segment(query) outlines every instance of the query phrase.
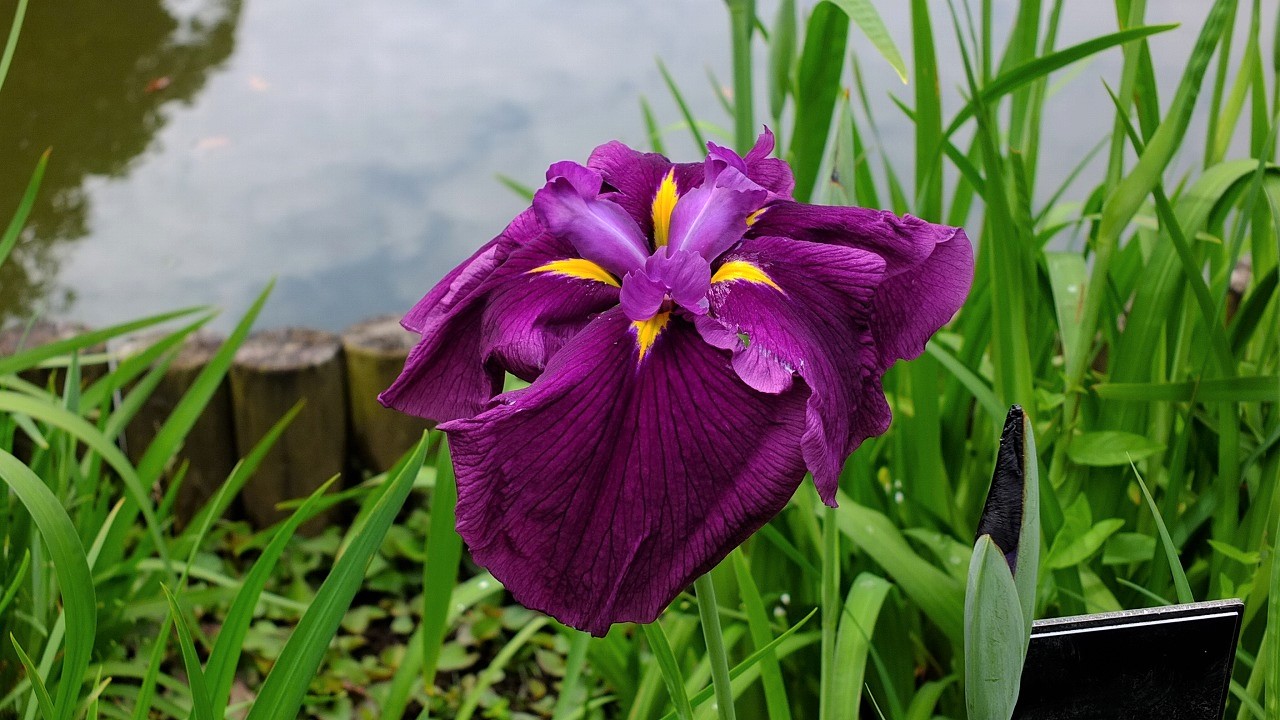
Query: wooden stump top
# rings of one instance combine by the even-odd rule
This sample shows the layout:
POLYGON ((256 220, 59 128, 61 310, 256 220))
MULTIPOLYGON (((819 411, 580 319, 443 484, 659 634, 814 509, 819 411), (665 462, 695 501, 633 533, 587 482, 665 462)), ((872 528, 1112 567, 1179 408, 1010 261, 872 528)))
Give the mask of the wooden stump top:
POLYGON ((285 328, 259 331, 252 334, 239 349, 235 357, 235 364, 239 367, 263 372, 290 371, 319 366, 331 361, 341 352, 342 346, 338 336, 329 332, 304 328, 285 328))
POLYGON ((90 331, 90 327, 84 324, 70 321, 52 320, 39 320, 29 326, 25 323, 15 323, 0 331, 0 356, 10 356, 24 350, 39 347, 63 340, 69 339, 90 331))
MULTIPOLYGON (((173 361, 169 366, 171 370, 188 370, 200 368, 208 363, 225 341, 225 337, 211 330, 201 329, 190 334, 183 340, 173 361)), ((127 358, 141 353, 151 346, 168 336, 171 331, 152 331, 125 339, 118 348, 119 356, 127 358)))
POLYGON ((364 354, 399 358, 403 359, 419 340, 419 335, 401 327, 398 315, 383 315, 354 324, 342 332, 342 342, 347 352, 360 352, 364 354))

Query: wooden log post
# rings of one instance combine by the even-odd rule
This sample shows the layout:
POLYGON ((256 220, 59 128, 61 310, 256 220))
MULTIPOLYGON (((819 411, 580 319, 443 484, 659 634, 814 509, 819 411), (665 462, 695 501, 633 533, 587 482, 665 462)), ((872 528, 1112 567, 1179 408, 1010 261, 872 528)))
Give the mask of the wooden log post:
MULTIPOLYGON (((250 336, 238 351, 230 373, 236 440, 240 455, 246 455, 284 414, 303 398, 307 404, 276 443, 241 493, 247 516, 259 527, 267 527, 290 514, 276 508, 281 501, 306 497, 329 478, 344 471, 347 454, 347 418, 345 380, 340 338, 331 333, 308 329, 294 328, 260 331, 250 336)), ((302 525, 301 532, 315 534, 334 518, 327 512, 302 525)))
POLYGON ((418 336, 400 326, 397 316, 381 316, 355 324, 345 330, 342 339, 346 359, 348 398, 351 415, 352 442, 360 460, 367 468, 375 472, 386 471, 418 442, 429 422, 384 407, 377 401, 377 395, 391 385, 400 372, 407 356, 418 340, 418 336))
MULTIPOLYGON (((175 501, 174 512, 181 528, 216 494, 233 470, 238 457, 234 431, 230 386, 225 377, 190 430, 175 460, 174 469, 184 461, 189 465, 175 501)), ((140 460, 158 431, 193 384, 196 378, 220 348, 225 338, 211 331, 201 330, 186 338, 159 383, 126 428, 124 436, 127 454, 135 464, 140 460)), ((138 354, 166 336, 168 332, 155 332, 126 340, 118 352, 123 358, 138 354)), ((170 475, 165 473, 166 486, 170 475)))

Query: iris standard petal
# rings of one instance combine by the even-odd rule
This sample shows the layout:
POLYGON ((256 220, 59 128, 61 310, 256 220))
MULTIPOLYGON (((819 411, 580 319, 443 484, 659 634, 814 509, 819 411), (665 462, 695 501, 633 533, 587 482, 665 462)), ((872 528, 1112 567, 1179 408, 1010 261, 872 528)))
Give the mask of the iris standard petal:
POLYGON ((615 140, 594 149, 586 166, 600 172, 605 182, 612 192, 606 191, 605 196, 622 206, 639 225, 647 237, 653 234, 652 204, 657 190, 663 177, 674 170, 674 180, 681 193, 701 183, 703 176, 702 163, 683 163, 675 164, 660 154, 639 152, 615 140))
POLYGON ((767 392, 786 386, 784 378, 794 371, 810 390, 806 411, 806 425, 801 444, 804 459, 825 502, 833 504, 843 460, 866 438, 886 431, 891 417, 880 386, 882 370, 869 326, 872 300, 883 277, 884 261, 873 253, 856 249, 769 237, 745 240, 725 257, 723 268, 733 263, 742 265, 736 273, 718 273, 710 294, 712 312, 721 327, 715 328, 709 319, 700 324, 705 340, 723 346, 736 340, 733 365, 742 380, 767 392))
POLYGON ((740 239, 748 229, 747 217, 765 203, 767 191, 755 184, 735 167, 709 157, 707 164, 707 179, 704 184, 682 195, 676 205, 671 217, 669 247, 674 251, 682 250, 698 253, 709 261, 713 261, 740 239))
POLYGON ((972 284, 974 263, 972 245, 962 229, 934 224, 909 216, 899 217, 889 212, 862 208, 817 206, 794 203, 779 203, 768 208, 751 227, 748 236, 781 236, 805 241, 861 248, 874 252, 886 261, 885 277, 873 303, 872 329, 882 366, 887 367, 898 359, 918 357, 931 335, 949 320, 963 303, 972 284))
POLYGON ((568 177, 555 177, 534 195, 533 208, 538 218, 551 234, 568 240, 583 258, 593 261, 620 277, 643 264, 649 253, 647 238, 635 221, 621 206, 610 200, 583 194, 568 177))
POLYGON ((422 338, 411 353, 395 383, 378 397, 383 404, 413 415, 437 421, 473 416, 483 410, 501 388, 504 369, 527 380, 535 378, 553 355, 597 313, 618 303, 618 284, 603 269, 579 259, 569 242, 542 231, 530 212, 525 214, 495 241, 506 257, 466 297, 439 310, 422 330, 422 338), (521 243, 512 247, 514 237, 521 243))
POLYGON ((770 156, 774 148, 774 134, 766 127, 744 159, 747 169, 746 174, 753 181, 768 190, 773 195, 785 199, 791 199, 795 183, 793 174, 788 164, 782 160, 770 156))
POLYGON ((503 397, 498 406, 476 417, 445 424, 458 481, 457 527, 478 563, 490 570, 520 602, 598 636, 616 622, 650 622, 682 590, 784 507, 805 473, 799 449, 807 390, 800 383, 787 393, 770 395, 750 390, 729 368, 727 354, 703 342, 687 321, 673 320, 659 335, 644 361, 638 363, 632 323, 616 308, 598 317, 555 356, 544 374, 528 388, 503 397))

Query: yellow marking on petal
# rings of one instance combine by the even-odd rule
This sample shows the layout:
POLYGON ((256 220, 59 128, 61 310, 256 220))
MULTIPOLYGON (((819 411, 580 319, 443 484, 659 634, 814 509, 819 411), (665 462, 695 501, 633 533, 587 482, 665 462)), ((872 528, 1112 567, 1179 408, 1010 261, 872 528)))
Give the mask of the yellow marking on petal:
POLYGON ((620 287, 619 282, 601 266, 588 260, 577 258, 564 259, 552 261, 526 272, 531 273, 550 273, 570 277, 595 281, 615 287, 620 287))
POLYGON ((650 350, 658 337, 668 324, 671 312, 660 312, 648 320, 631 322, 636 334, 636 341, 639 352, 637 363, 642 362, 650 350))
POLYGON ((753 225, 759 218, 767 209, 766 207, 763 207, 749 214, 746 219, 746 224, 749 226, 753 225))
POLYGON ((786 294, 760 267, 745 261, 730 261, 721 265, 710 280, 713 284, 726 282, 743 281, 770 286, 781 293, 786 294))
POLYGON ((674 168, 672 168, 662 180, 653 201, 652 208, 655 247, 662 247, 668 244, 671 215, 678 199, 677 187, 674 178, 674 168))

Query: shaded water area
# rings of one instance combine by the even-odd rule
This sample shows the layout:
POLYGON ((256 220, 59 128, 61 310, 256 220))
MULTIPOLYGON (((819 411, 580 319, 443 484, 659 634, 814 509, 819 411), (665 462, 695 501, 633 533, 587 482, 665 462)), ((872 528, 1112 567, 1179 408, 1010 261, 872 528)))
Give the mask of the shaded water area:
MULTIPOLYGON (((494 178, 498 172, 535 186, 548 163, 565 158, 584 160, 592 147, 613 138, 648 148, 637 98, 647 96, 668 131, 667 148, 682 160, 696 155, 653 60, 663 58, 700 118, 728 127, 707 75, 729 81, 728 18, 722 4, 609 3, 550 0, 338 3, 330 0, 141 0, 125 3, 43 0, 31 4, 12 69, 0 96, 0 219, 7 221, 42 150, 54 149, 32 221, 12 260, 0 269, 0 320, 52 314, 103 325, 194 303, 226 309, 217 324, 225 329, 273 276, 279 283, 259 325, 301 324, 334 330, 373 314, 403 311, 452 266, 500 229, 524 204, 494 178)), ((1118 79, 1121 53, 1114 49, 1084 66, 1053 76, 1061 87, 1048 103, 1050 132, 1035 193, 1045 198, 1110 128, 1112 111, 1099 78, 1118 79)), ((910 102, 911 92, 856 31, 853 36, 885 153, 910 182, 912 127, 887 99, 890 92, 910 102)), ((1208 5, 1158 2, 1149 22, 1184 22, 1183 28, 1152 38, 1153 54, 1167 103, 1208 5)), ((1078 42, 1114 28, 1112 3, 1102 0, 1067 2, 1058 45, 1078 42)), ((960 107, 954 41, 941 25, 937 33, 948 107, 960 107)), ((906 3, 877 3, 905 56, 911 54, 906 3)), ((1011 3, 995 4, 995 27, 1011 23, 1011 3)), ((16 0, 0 0, 0 19, 7 28, 16 0)), ((772 23, 775 2, 757 6, 766 24, 772 23)), ((1203 117, 1190 131, 1203 138, 1203 117)))

